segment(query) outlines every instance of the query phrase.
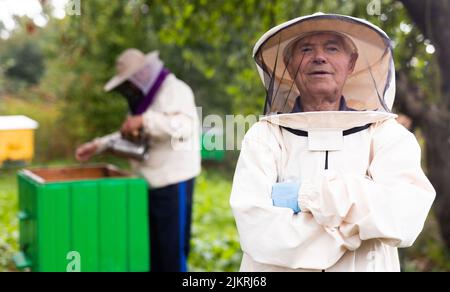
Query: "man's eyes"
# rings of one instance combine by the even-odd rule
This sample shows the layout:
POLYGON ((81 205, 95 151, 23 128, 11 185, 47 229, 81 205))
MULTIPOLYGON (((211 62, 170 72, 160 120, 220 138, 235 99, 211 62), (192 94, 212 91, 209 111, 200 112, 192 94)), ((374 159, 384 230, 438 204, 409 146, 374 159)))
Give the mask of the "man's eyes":
POLYGON ((334 52, 336 52, 340 50, 336 47, 330 46, 332 47, 327 47, 327 49, 326 47, 327 51, 334 52))
MULTIPOLYGON (((338 47, 332 46, 328 47, 326 47, 325 50, 329 52, 336 52, 340 51, 338 47)), ((307 53, 312 51, 313 50, 312 47, 301 47, 300 50, 302 53, 307 53)))
POLYGON ((301 52, 308 52, 312 51, 312 48, 310 47, 303 47, 299 50, 301 50, 301 52))

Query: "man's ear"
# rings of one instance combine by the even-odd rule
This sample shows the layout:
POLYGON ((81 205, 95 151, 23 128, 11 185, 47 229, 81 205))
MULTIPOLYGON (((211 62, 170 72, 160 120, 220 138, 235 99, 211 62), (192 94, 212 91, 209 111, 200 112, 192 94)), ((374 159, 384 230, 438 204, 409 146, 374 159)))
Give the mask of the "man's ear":
POLYGON ((353 73, 355 67, 356 61, 357 60, 359 55, 357 55, 359 54, 355 52, 351 54, 351 57, 349 62, 349 66, 348 70, 349 69, 348 73, 350 74, 353 73))

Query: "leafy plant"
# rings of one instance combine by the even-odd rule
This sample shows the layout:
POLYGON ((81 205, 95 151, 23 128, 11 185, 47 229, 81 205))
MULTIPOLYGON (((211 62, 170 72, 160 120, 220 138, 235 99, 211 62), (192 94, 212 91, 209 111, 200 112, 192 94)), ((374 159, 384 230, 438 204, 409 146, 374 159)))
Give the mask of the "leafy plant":
POLYGON ((0 170, 0 271, 10 270, 14 268, 11 261, 14 254, 18 249, 18 220, 16 216, 17 212, 17 200, 16 189, 17 189, 14 171, 12 170, 0 170))

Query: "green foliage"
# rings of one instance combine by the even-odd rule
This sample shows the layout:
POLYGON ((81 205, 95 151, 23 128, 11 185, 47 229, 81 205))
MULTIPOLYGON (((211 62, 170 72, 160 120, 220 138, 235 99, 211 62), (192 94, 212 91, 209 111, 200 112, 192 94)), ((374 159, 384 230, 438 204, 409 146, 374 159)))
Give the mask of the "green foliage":
MULTIPOLYGON (((425 52, 427 42, 410 20, 400 1, 382 0, 380 16, 367 14, 368 0, 345 1, 279 0, 264 2, 254 0, 242 1, 235 0, 225 1, 134 0, 126 2, 116 1, 81 1, 81 16, 69 16, 62 20, 50 18, 47 28, 31 33, 26 30, 30 22, 27 18, 19 19, 19 28, 9 40, 1 41, 0 54, 3 58, 2 67, 4 72, 13 65, 11 55, 20 53, 19 48, 42 51, 45 57, 46 71, 35 94, 50 102, 61 101, 61 115, 57 124, 66 126, 65 139, 69 145, 75 145, 87 140, 116 130, 122 122, 127 112, 125 101, 115 93, 104 93, 103 86, 115 72, 115 59, 125 48, 136 47, 145 52, 158 49, 167 67, 194 88, 197 104, 202 107, 205 115, 212 113, 222 115, 233 113, 244 114, 259 114, 262 110, 265 94, 252 58, 252 49, 259 37, 270 28, 289 19, 319 11, 352 15, 364 18, 380 26, 391 36, 395 44, 396 69, 409 73, 410 78, 423 85, 428 96, 434 96, 440 81, 432 55, 425 52), (424 78, 431 75, 436 78, 424 78)), ((13 93, 22 98, 28 98, 29 91, 20 90, 13 93)), ((36 72, 35 62, 27 62, 31 66, 17 67, 36 72)), ((0 87, 5 81, 0 77, 0 87)))
POLYGON ((83 17, 68 17, 63 20, 54 20, 50 25, 54 32, 54 41, 47 48, 47 54, 54 57, 48 62, 49 70, 41 84, 52 85, 49 89, 57 93, 56 98, 64 101, 63 114, 61 118, 61 123, 69 125, 65 134, 68 140, 76 143, 117 130, 126 114, 127 110, 125 101, 117 95, 103 92, 103 86, 115 73, 114 62, 117 55, 127 47, 138 47, 144 51, 148 50, 144 15, 138 14, 130 4, 125 5, 121 2, 91 1, 82 1, 83 17))
POLYGON ((43 72, 44 68, 43 62, 43 58, 42 54, 39 49, 35 44, 30 42, 25 42, 22 47, 16 48, 11 52, 10 59, 11 65, 6 70, 5 75, 9 78, 18 80, 22 80, 30 84, 37 84, 43 72))
POLYGON ((429 99, 428 102, 433 102, 438 96, 440 79, 439 72, 439 68, 434 55, 426 52, 427 45, 431 44, 429 40, 426 40, 420 30, 415 26, 401 3, 397 1, 383 0, 383 17, 375 18, 370 20, 381 27, 390 37, 393 41, 394 49, 394 59, 396 71, 406 73, 411 83, 420 84, 420 87, 424 89, 424 92, 429 99))
POLYGON ((404 271, 409 271, 413 272, 418 271, 450 271, 450 252, 445 247, 445 245, 440 235, 438 222, 437 221, 434 212, 431 212, 426 221, 423 231, 412 247, 401 251, 402 264, 404 271))
MULTIPOLYGON (((252 49, 259 37, 273 26, 289 19, 319 11, 352 15, 368 19, 385 29, 395 42, 396 66, 401 70, 408 69, 412 77, 425 83, 424 75, 434 72, 430 54, 426 53, 423 38, 408 18, 401 4, 391 0, 382 0, 382 16, 369 16, 366 11, 368 0, 347 1, 277 0, 267 3, 255 0, 243 1, 221 1, 135 0, 130 2, 82 1, 82 16, 69 16, 62 20, 51 19, 45 30, 39 32, 40 39, 46 39, 40 45, 46 57, 47 70, 39 86, 42 93, 50 99, 63 101, 62 114, 58 124, 68 125, 64 137, 72 144, 77 144, 88 139, 114 131, 119 127, 127 111, 125 101, 116 94, 103 92, 103 85, 115 72, 115 59, 125 48, 136 47, 145 52, 158 49, 167 67, 194 88, 197 104, 202 107, 205 115, 212 113, 222 115, 233 113, 245 114, 259 114, 262 110, 265 94, 252 58, 252 49), (403 28, 411 26, 412 30, 407 33, 400 28, 401 23, 403 28)), ((434 89, 437 78, 430 78, 426 88, 434 89)))
POLYGON ((231 192, 231 179, 222 173, 211 169, 205 171, 197 178, 194 193, 193 218, 191 249, 191 253, 189 259, 189 271, 238 271, 242 255, 233 216, 229 204, 229 195, 231 192))
POLYGON ((17 187, 14 171, 0 170, 0 247, 0 272, 14 269, 11 260, 14 254, 18 249, 18 220, 16 216, 17 212, 17 197, 16 193, 17 187))
POLYGON ((22 89, 27 89, 31 85, 37 84, 40 80, 45 70, 44 59, 45 57, 42 51, 40 43, 36 37, 26 37, 24 33, 19 33, 7 40, 0 40, 0 93, 11 92, 17 92, 22 89))

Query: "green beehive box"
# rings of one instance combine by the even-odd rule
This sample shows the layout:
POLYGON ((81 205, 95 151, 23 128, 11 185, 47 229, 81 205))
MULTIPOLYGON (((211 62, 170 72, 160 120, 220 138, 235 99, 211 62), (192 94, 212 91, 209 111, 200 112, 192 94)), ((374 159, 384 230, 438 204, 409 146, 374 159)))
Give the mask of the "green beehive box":
POLYGON ((27 267, 34 271, 61 271, 76 270, 87 271, 148 271, 150 263, 149 252, 149 241, 147 187, 145 180, 131 176, 110 165, 66 168, 48 168, 23 170, 18 173, 19 191, 20 246, 21 252, 15 257, 16 265, 21 268, 27 267))

